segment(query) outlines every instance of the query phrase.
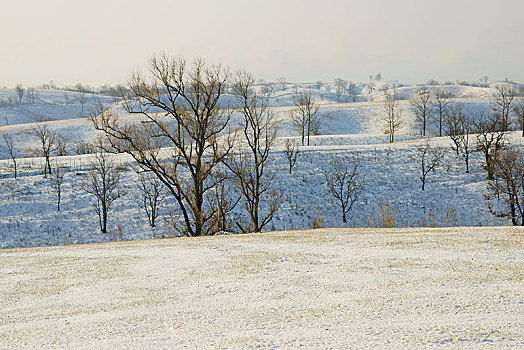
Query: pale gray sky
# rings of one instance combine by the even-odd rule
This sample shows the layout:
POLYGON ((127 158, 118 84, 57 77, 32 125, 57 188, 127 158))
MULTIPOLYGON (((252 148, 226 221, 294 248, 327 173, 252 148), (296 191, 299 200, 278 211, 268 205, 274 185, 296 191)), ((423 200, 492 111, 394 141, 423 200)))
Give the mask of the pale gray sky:
POLYGON ((221 61, 233 69, 244 68, 256 76, 268 80, 285 77, 290 81, 329 81, 336 77, 357 81, 368 79, 369 74, 381 73, 385 79, 407 82, 425 82, 430 79, 444 80, 477 80, 486 74, 491 79, 511 79, 524 82, 524 39, 524 0, 263 0, 88 0, 27 0, 3 2, 0 9, 0 32, 2 36, 0 56, 0 86, 37 85, 53 80, 60 86, 79 82, 96 86, 105 83, 125 82, 131 70, 147 68, 148 59, 163 52, 188 58, 201 57, 209 61, 221 61))

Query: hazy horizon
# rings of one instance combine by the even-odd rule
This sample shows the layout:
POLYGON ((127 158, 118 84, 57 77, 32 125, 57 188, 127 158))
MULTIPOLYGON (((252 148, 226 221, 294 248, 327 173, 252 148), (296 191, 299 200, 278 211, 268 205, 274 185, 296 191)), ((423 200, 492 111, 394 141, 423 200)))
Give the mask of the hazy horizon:
POLYGON ((0 58, 0 86, 39 85, 53 81, 60 86, 82 83, 94 86, 124 83, 132 70, 146 70, 149 58, 164 52, 176 56, 180 55, 189 59, 201 57, 210 62, 222 62, 233 70, 244 69, 263 79, 272 80, 282 77, 294 82, 330 81, 338 77, 354 81, 367 81, 370 74, 381 73, 385 80, 397 80, 408 83, 423 83, 431 79, 442 81, 468 80, 477 81, 483 75, 498 81, 506 78, 524 82, 524 73, 520 62, 524 54, 523 38, 524 24, 519 17, 524 11, 524 2, 516 0, 489 1, 485 0, 443 0, 436 2, 401 0, 397 1, 378 0, 363 2, 332 0, 323 1, 291 0, 252 2, 237 0, 203 0, 190 3, 185 1, 155 0, 147 2, 135 0, 93 0, 88 3, 63 0, 36 1, 29 0, 22 3, 10 2, 3 5, 0 17, 0 28, 4 34, 3 49, 0 58))

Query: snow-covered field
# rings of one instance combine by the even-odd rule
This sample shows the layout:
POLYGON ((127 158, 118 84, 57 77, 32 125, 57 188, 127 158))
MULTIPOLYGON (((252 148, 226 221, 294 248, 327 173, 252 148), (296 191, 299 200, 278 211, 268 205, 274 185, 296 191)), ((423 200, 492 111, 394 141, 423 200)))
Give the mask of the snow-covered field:
MULTIPOLYGON (((449 137, 436 137, 435 125, 430 125, 429 134, 432 145, 441 147, 447 151, 445 157, 435 172, 429 173, 425 191, 421 191, 419 149, 424 143, 417 132, 408 100, 419 86, 400 86, 397 90, 406 125, 399 133, 394 144, 389 144, 380 120, 383 111, 382 92, 365 93, 364 84, 356 84, 358 95, 355 102, 347 102, 348 98, 336 96, 333 85, 288 84, 285 89, 277 87, 272 94, 271 103, 280 127, 267 172, 274 177, 273 184, 283 195, 283 204, 266 230, 306 229, 317 227, 348 227, 381 226, 380 209, 388 208, 393 212, 396 226, 486 226, 510 224, 507 220, 494 217, 489 211, 484 197, 487 185, 484 161, 480 152, 471 156, 471 172, 466 175, 463 160, 452 152, 449 137), (283 144, 286 139, 300 140, 290 120, 291 99, 296 87, 301 90, 304 86, 311 87, 317 101, 321 105, 320 134, 311 138, 311 147, 302 147, 296 166, 290 175, 283 152, 283 144), (348 156, 359 160, 361 178, 365 181, 363 194, 350 213, 347 223, 343 223, 337 202, 329 195, 325 177, 331 158, 348 156)), ((89 156, 75 154, 72 150, 78 142, 92 141, 98 135, 85 115, 93 106, 97 96, 89 96, 82 115, 80 102, 72 95, 64 102, 64 92, 41 90, 38 101, 31 105, 2 104, 0 111, 0 125, 4 115, 8 115, 8 125, 0 126, 0 135, 6 133, 13 136, 20 174, 18 179, 13 179, 13 168, 4 142, 0 137, 0 248, 101 242, 110 240, 121 231, 125 240, 144 239, 168 236, 172 230, 169 222, 170 212, 176 217, 178 208, 169 197, 161 209, 157 227, 149 227, 146 215, 138 204, 137 174, 128 166, 122 177, 121 188, 126 194, 115 202, 109 217, 109 235, 101 234, 93 206, 94 198, 82 189, 82 175, 89 166, 89 156), (32 132, 36 122, 23 111, 30 109, 34 115, 44 105, 49 127, 68 138, 71 155, 55 159, 66 167, 60 213, 56 211, 56 197, 51 180, 41 175, 43 158, 34 157, 37 141, 32 132)), ((439 87, 452 93, 467 113, 488 110, 493 87, 444 85, 439 87)), ((14 90, 0 90, 0 101, 16 99, 14 90)), ((520 145, 524 142, 518 131, 507 137, 511 143, 520 145)), ((232 214, 237 221, 245 216, 242 205, 238 205, 232 214)), ((101 101, 119 111, 118 101, 108 97, 101 101)), ((119 155, 115 161, 124 164, 129 161, 129 157, 119 155)), ((377 83, 377 89, 381 89, 387 83, 377 83)))
POLYGON ((57 247, 0 250, 0 349, 70 349, 191 348, 329 348, 340 349, 363 348, 425 348, 437 346, 469 349, 524 348, 524 228, 498 227, 492 228, 403 229, 327 229, 184 239, 171 239, 57 247))

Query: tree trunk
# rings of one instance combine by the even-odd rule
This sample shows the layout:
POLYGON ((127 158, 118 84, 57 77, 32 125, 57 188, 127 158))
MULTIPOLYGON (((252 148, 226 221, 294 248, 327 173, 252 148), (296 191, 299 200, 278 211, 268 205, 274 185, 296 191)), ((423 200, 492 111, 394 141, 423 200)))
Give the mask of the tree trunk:
POLYGON ((103 203, 102 210, 102 230, 101 228, 102 233, 107 233, 107 218, 108 216, 107 209, 103 203))
POLYGON ((488 173, 487 177, 489 180, 493 180, 494 179, 492 165, 492 159, 490 154, 489 153, 485 153, 486 163, 486 169, 488 173))

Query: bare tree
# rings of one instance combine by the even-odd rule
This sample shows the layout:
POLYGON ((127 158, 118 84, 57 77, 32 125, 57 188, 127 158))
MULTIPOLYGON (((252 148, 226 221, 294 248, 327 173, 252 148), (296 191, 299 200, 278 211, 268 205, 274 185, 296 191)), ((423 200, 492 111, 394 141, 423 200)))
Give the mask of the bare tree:
POLYGON ((337 95, 337 101, 340 101, 340 97, 345 94, 347 89, 348 83, 346 80, 340 78, 336 78, 334 81, 335 91, 337 95))
POLYGON ((102 233, 107 233, 107 226, 109 214, 112 207, 113 202, 124 194, 118 187, 121 178, 122 168, 117 166, 109 154, 100 148, 90 163, 91 168, 84 176, 83 187, 85 191, 93 195, 96 200, 94 207, 99 219, 100 228, 102 233))
POLYGON ((261 232, 266 225, 271 221, 281 202, 281 196, 277 194, 272 185, 272 176, 267 174, 267 164, 274 141, 276 137, 277 128, 271 111, 268 107, 269 99, 265 96, 260 96, 253 88, 255 80, 249 73, 240 72, 235 75, 234 89, 240 111, 243 117, 240 122, 243 138, 242 143, 247 150, 241 149, 237 154, 233 154, 226 160, 226 164, 236 177, 235 183, 242 195, 245 208, 249 216, 249 223, 241 227, 243 232, 261 232), (261 211, 260 204, 265 198, 269 194, 269 209, 264 215, 261 211))
POLYGON ((463 104, 456 104, 449 108, 444 119, 445 119, 446 130, 447 134, 453 142, 452 149, 456 152, 457 156, 462 155, 466 165, 466 173, 469 173, 469 159, 470 155, 474 150, 471 137, 475 130, 475 127, 472 119, 463 112, 463 104))
POLYGON ((310 88, 301 91, 297 91, 293 96, 292 99, 295 108, 292 112, 292 119, 296 127, 300 130, 301 134, 302 146, 307 139, 307 145, 310 146, 310 135, 318 132, 319 126, 319 105, 315 102, 315 98, 310 88))
POLYGON ((354 84, 350 81, 348 81, 347 91, 348 97, 352 102, 356 102, 358 94, 356 85, 354 84))
POLYGON ((430 93, 425 86, 416 91, 414 96, 410 101, 411 107, 415 114, 415 119, 420 129, 420 133, 422 136, 426 136, 426 132, 427 126, 430 116, 430 105, 431 107, 430 98, 430 93))
POLYGON ((384 104, 384 113, 382 116, 382 120, 385 125, 385 133, 389 135, 389 143, 393 143, 395 133, 403 126, 404 122, 400 109, 396 95, 396 91, 394 90, 392 91, 385 91, 384 104))
POLYGON ((343 222, 347 222, 346 214, 351 210, 354 204, 360 196, 363 190, 363 183, 359 176, 358 170, 359 164, 357 160, 346 157, 336 157, 329 162, 329 166, 327 172, 325 173, 326 181, 329 191, 336 199, 341 209, 343 222))
POLYGON ((273 94, 274 88, 274 83, 270 82, 262 82, 261 85, 262 85, 260 90, 262 94, 267 96, 269 97, 273 94))
POLYGON ((216 213, 206 200, 206 193, 214 187, 209 178, 215 166, 223 161, 232 148, 232 143, 225 138, 219 139, 226 130, 231 116, 231 110, 219 102, 227 86, 229 75, 228 70, 221 66, 208 66, 201 60, 195 60, 189 69, 184 58, 173 59, 165 55, 151 60, 152 83, 148 83, 140 73, 134 73, 128 85, 130 94, 123 96, 124 106, 128 113, 142 115, 141 122, 132 124, 120 121, 118 117, 99 105, 98 111, 91 118, 96 129, 103 131, 109 144, 108 150, 112 152, 124 152, 132 156, 140 168, 145 171, 150 171, 158 177, 178 203, 182 216, 183 228, 177 228, 186 236, 197 236, 206 235, 211 232, 208 222, 216 213), (168 148, 161 152, 163 146, 168 148))
POLYGON ((432 147, 429 139, 426 139, 425 144, 418 148, 419 156, 421 167, 421 176, 419 177, 422 183, 422 189, 424 192, 427 176, 431 171, 435 171, 439 163, 444 156, 444 153, 442 149, 438 147, 432 147))
POLYGON ((502 131, 506 131, 510 130, 510 114, 512 111, 513 101, 517 94, 517 91, 514 84, 500 84, 495 87, 495 91, 492 95, 491 107, 494 113, 499 121, 502 131))
POLYGON ((69 154, 68 149, 67 151, 69 141, 67 137, 62 134, 56 131, 55 136, 55 143, 56 155, 59 156, 66 156, 69 154))
POLYGON ((35 101, 39 96, 39 94, 37 90, 33 87, 28 87, 27 90, 27 95, 30 100, 30 103, 33 104, 35 103, 35 101))
POLYGON ((368 94, 373 94, 371 93, 375 92, 376 88, 376 84, 373 82, 371 81, 366 85, 366 89, 368 94))
POLYGON ((18 99, 18 104, 22 104, 22 99, 24 95, 25 91, 21 84, 17 84, 15 87, 15 91, 17 95, 18 99))
POLYGON ((445 121, 445 117, 448 111, 452 105, 452 99, 453 95, 448 91, 441 88, 434 88, 433 90, 434 98, 432 102, 432 105, 435 111, 434 116, 434 120, 439 130, 439 136, 443 136, 443 128, 445 121))
POLYGON ((451 147, 456 153, 458 157, 460 153, 461 144, 461 140, 460 136, 463 131, 463 120, 465 119, 465 115, 463 112, 463 104, 455 104, 446 112, 445 119, 446 133, 450 138, 453 141, 453 145, 451 147))
POLYGON ((34 135, 38 139, 40 146, 40 154, 44 159, 44 167, 43 172, 45 178, 48 172, 50 175, 52 170, 51 167, 50 158, 53 151, 56 145, 56 132, 50 129, 47 123, 37 123, 32 130, 34 135))
POLYGON ((488 186, 488 192, 485 196, 488 202, 488 208, 493 215, 504 218, 509 217, 515 226, 519 225, 524 226, 524 159, 521 151, 513 147, 503 146, 493 160, 493 170, 496 180, 489 181, 488 186), (494 200, 506 202, 509 208, 496 210, 492 203, 494 200))
POLYGON ((524 98, 520 97, 515 103, 513 110, 518 120, 517 119, 518 124, 522 130, 522 137, 524 137, 524 98))
POLYGON ((464 159, 466 167, 466 173, 469 173, 469 161, 470 155, 475 149, 471 146, 473 146, 471 137, 474 127, 471 119, 468 115, 464 115, 462 119, 461 117, 460 124, 461 131, 458 137, 459 143, 461 150, 463 159, 464 159))
POLYGON ((289 167, 289 171, 290 175, 292 173, 292 169, 296 162, 299 152, 299 148, 298 143, 287 138, 284 144, 284 153, 288 161, 289 167))
POLYGON ((62 195, 62 186, 64 175, 63 167, 57 160, 54 167, 54 173, 52 179, 52 181, 53 187, 57 195, 57 211, 60 211, 60 207, 62 195))
POLYGON ((214 233, 232 231, 233 221, 230 217, 230 214, 236 206, 242 197, 242 195, 234 192, 232 183, 233 181, 232 176, 221 169, 214 170, 211 176, 214 184, 213 189, 208 195, 210 205, 217 214, 210 221, 211 232, 214 233))
POLYGON ((17 177, 17 168, 16 155, 13 138, 11 134, 5 133, 2 136, 7 147, 9 154, 14 166, 14 174, 15 180, 17 177))
POLYGON ((139 173, 139 181, 138 185, 140 192, 140 207, 145 211, 148 218, 149 225, 152 227, 156 227, 156 220, 158 217, 161 204, 165 198, 163 183, 155 176, 150 171, 145 173, 139 173))
POLYGON ((286 78, 285 77, 281 77, 277 79, 277 83, 280 84, 281 90, 285 90, 287 82, 286 78))
POLYGON ((84 106, 87 101, 86 95, 84 91, 80 91, 78 94, 78 98, 81 105, 81 113, 83 116, 84 112, 84 106))
POLYGON ((494 113, 488 114, 480 113, 473 122, 475 131, 477 134, 477 149, 483 152, 485 157, 487 174, 488 179, 491 180, 494 178, 493 171, 493 160, 498 152, 503 146, 506 132, 504 127, 506 126, 504 122, 501 123, 502 116, 494 113))

